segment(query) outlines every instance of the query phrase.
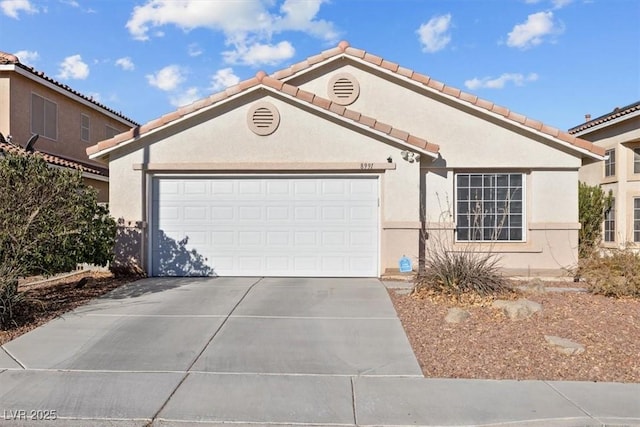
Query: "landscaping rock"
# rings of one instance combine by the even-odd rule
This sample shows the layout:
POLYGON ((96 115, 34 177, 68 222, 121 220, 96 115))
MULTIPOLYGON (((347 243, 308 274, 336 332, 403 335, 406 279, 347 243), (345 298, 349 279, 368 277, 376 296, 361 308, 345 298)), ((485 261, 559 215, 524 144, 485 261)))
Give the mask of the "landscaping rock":
POLYGON ((533 279, 528 281, 524 283, 517 288, 522 291, 527 293, 538 294, 545 292, 545 285, 542 280, 538 278, 533 279))
POLYGON ((583 353, 585 350, 584 346, 568 339, 555 336, 551 336, 545 335, 545 340, 550 344, 557 350, 562 353, 568 355, 575 355, 583 353))
POLYGON ((492 307, 499 309, 502 309, 506 316, 513 321, 526 319, 532 316, 533 314, 542 310, 542 306, 538 303, 524 299, 520 299, 515 301, 511 300, 497 300, 493 302, 492 307))
POLYGON ((466 310, 459 308, 450 308, 445 318, 445 322, 450 323, 460 323, 464 321, 470 317, 470 313, 466 310))

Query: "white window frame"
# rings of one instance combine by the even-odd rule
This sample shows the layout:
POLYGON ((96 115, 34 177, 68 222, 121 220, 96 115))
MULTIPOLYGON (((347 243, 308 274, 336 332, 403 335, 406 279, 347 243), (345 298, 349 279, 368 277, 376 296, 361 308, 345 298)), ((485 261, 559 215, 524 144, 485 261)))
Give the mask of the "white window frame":
POLYGON ((616 152, 615 148, 605 150, 604 173, 604 177, 615 177, 616 173, 616 161, 615 156, 616 152))
POLYGON ((631 151, 633 151, 633 173, 636 174, 640 174, 640 148, 635 148, 631 151))
POLYGON ((634 204, 633 205, 633 242, 640 242, 640 197, 634 197, 633 200, 634 204))
MULTIPOLYGON (((455 208, 456 234, 455 241, 462 243, 481 243, 485 242, 498 243, 521 243, 526 241, 527 237, 527 233, 526 180, 526 174, 521 172, 494 172, 485 171, 481 172, 459 172, 454 175, 455 208), (467 175, 469 182, 467 189, 480 188, 483 194, 483 199, 479 202, 484 204, 484 188, 485 177, 494 176, 495 184, 487 189, 494 192, 500 188, 505 188, 497 186, 497 176, 506 174, 511 182, 511 176, 520 176, 520 186, 512 189, 520 188, 521 198, 515 202, 521 203, 520 221, 521 223, 519 227, 511 227, 507 225, 506 228, 508 235, 507 239, 493 238, 486 238, 484 235, 484 226, 480 227, 483 232, 482 239, 474 239, 470 238, 464 239, 460 238, 460 228, 468 229, 469 233, 473 233, 474 228, 472 226, 471 192, 470 190, 466 200, 459 200, 461 187, 458 186, 458 178, 467 175), (481 175, 482 187, 471 187, 471 177, 481 175), (511 238, 509 231, 511 228, 520 230, 520 239, 511 238), (459 216, 467 216, 467 225, 461 227, 459 216), (459 209, 467 203, 467 213, 459 213, 459 209)), ((495 230, 499 230, 505 226, 498 227, 497 224, 499 213, 496 212, 493 232, 495 237, 495 230)), ((486 202, 495 202, 497 208, 497 203, 504 202, 504 200, 498 200, 496 196, 486 202)), ((506 188, 510 191, 512 188, 510 182, 506 188)), ((509 215, 514 215, 510 211, 509 215)))
POLYGON ((37 134, 42 137, 56 141, 57 141, 58 131, 58 105, 49 99, 34 92, 31 93, 30 108, 31 108, 30 115, 30 126, 32 134, 37 134), (34 129, 34 99, 35 97, 42 99, 43 105, 42 129, 34 129), (53 130, 47 128, 47 103, 56 108, 55 109, 55 117, 53 118, 54 128, 53 130))
POLYGON ((616 216, 615 201, 613 197, 611 207, 605 211, 605 215, 603 223, 603 241, 609 243, 615 242, 616 228, 616 221, 615 214, 616 216))
POLYGON ((105 139, 109 139, 120 133, 122 132, 112 126, 106 125, 105 126, 105 139))
POLYGON ((82 113, 81 114, 81 122, 80 126, 81 126, 80 132, 81 140, 85 142, 90 142, 90 116, 86 114, 82 113), (85 119, 86 121, 86 127, 85 124, 85 119), (86 136, 85 138, 85 134, 86 132, 86 136))

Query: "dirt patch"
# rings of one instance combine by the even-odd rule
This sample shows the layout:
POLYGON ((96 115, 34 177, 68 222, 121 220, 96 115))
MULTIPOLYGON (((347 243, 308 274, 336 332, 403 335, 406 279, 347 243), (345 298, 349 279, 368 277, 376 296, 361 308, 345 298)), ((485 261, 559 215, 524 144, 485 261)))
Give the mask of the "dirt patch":
POLYGON ((115 278, 111 273, 93 272, 87 272, 44 282, 40 282, 40 278, 31 278, 27 280, 22 280, 19 285, 19 290, 24 292, 26 300, 15 308, 16 315, 12 326, 4 330, 0 330, 0 345, 5 343, 87 302, 136 279, 130 278, 115 278))
MULTIPOLYGON (((425 376, 449 378, 566 380, 610 382, 640 382, 640 299, 615 299, 582 292, 547 292, 536 294, 523 294, 519 296, 542 304, 542 311, 525 320, 515 321, 509 320, 502 311, 491 307, 491 300, 470 300, 460 304, 451 299, 430 295, 425 292, 407 295, 390 289, 389 293, 425 376), (569 356, 561 353, 545 340, 545 335, 562 337, 581 344, 585 347, 584 353, 569 356), (449 309, 456 306, 465 308, 472 316, 460 323, 446 323, 444 319, 449 309)), ((563 283, 545 283, 546 286, 562 287, 563 283)))

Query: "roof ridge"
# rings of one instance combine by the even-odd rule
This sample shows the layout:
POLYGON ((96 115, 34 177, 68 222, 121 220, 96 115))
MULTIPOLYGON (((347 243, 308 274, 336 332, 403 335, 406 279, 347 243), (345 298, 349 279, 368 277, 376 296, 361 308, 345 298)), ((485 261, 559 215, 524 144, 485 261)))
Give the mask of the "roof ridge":
POLYGON ((34 67, 28 66, 20 62, 19 58, 15 55, 0 51, 0 65, 13 65, 22 69, 71 93, 91 103, 100 108, 109 112, 126 121, 135 125, 138 125, 138 123, 125 115, 93 99, 93 97, 88 96, 74 89, 69 86, 54 79, 42 71, 38 71, 34 67))
POLYGON ((571 134, 577 133, 581 131, 615 119, 622 116, 629 114, 635 111, 640 110, 640 101, 638 101, 623 107, 616 108, 612 111, 590 120, 586 122, 571 128, 567 131, 571 134))
MULTIPOLYGON (((523 126, 600 156, 604 156, 604 149, 586 140, 574 136, 569 133, 518 113, 512 111, 507 108, 443 83, 428 76, 407 68, 361 49, 352 48, 347 41, 341 41, 338 46, 309 57, 286 68, 267 75, 264 71, 260 71, 253 77, 240 82, 222 91, 173 111, 143 125, 135 127, 126 132, 87 148, 87 152, 90 156, 104 149, 113 147, 124 141, 138 136, 151 130, 216 103, 260 84, 267 78, 273 79, 280 84, 298 88, 281 81, 322 62, 340 56, 349 56, 382 68, 390 72, 443 95, 485 110, 490 113, 498 115, 512 123, 523 126)), ((319 107, 331 106, 331 101, 318 97, 319 107)), ((313 97, 303 94, 302 100, 311 99, 311 104, 317 95, 312 93, 313 97)), ((335 103, 333 107, 337 111, 339 106, 335 103)), ((366 120, 367 124, 372 121, 366 120)), ((378 122, 374 120, 373 125, 378 122)))

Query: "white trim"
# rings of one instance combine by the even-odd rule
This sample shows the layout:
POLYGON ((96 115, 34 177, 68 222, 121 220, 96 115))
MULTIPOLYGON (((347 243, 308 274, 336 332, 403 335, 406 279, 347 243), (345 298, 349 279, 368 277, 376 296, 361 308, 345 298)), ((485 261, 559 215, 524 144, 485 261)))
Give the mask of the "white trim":
POLYGON ((123 118, 108 110, 82 97, 47 80, 21 68, 13 64, 7 64, 3 65, 0 65, 0 71, 13 71, 36 82, 41 85, 61 94, 95 110, 99 111, 103 114, 108 116, 130 127, 136 125, 136 123, 123 118))

